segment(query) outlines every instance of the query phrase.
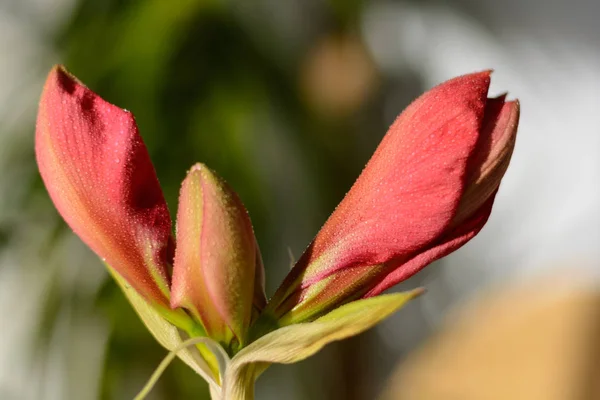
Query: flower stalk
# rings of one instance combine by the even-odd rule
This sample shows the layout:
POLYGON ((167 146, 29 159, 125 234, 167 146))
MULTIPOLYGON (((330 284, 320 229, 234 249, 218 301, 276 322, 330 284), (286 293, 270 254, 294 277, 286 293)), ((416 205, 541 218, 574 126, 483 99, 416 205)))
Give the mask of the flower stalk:
POLYGON ((179 357, 208 382, 213 400, 253 400, 255 380, 272 363, 290 364, 305 359, 330 342, 347 338, 369 329, 424 292, 420 289, 391 295, 383 292, 468 242, 485 226, 515 145, 520 109, 519 101, 507 101, 505 96, 488 98, 490 71, 465 75, 440 84, 414 101, 394 122, 356 182, 320 230, 268 303, 264 291, 264 267, 250 218, 239 196, 223 179, 203 164, 192 166, 181 186, 175 231, 152 163, 132 114, 100 98, 59 65, 50 72, 41 97, 36 128, 35 151, 40 173, 52 201, 68 225, 103 261, 153 336, 170 352, 135 400, 143 399, 173 358, 179 357))

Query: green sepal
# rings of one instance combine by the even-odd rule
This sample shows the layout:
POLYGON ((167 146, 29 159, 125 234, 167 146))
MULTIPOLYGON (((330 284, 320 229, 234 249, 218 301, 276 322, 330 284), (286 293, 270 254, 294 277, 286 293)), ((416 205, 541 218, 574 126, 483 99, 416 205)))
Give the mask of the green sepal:
MULTIPOLYGON (((166 319, 164 315, 151 305, 129 285, 125 281, 117 272, 108 265, 106 265, 109 271, 146 327, 158 342, 167 350, 172 351, 178 348, 183 342, 180 329, 166 319)), ((185 348, 177 352, 177 356, 208 382, 210 386, 220 387, 220 377, 218 371, 218 365, 210 365, 207 361, 196 348, 185 348)), ((179 325, 187 324, 185 314, 175 316, 179 325)), ((195 336, 193 325, 189 324, 187 327, 188 334, 195 336)))

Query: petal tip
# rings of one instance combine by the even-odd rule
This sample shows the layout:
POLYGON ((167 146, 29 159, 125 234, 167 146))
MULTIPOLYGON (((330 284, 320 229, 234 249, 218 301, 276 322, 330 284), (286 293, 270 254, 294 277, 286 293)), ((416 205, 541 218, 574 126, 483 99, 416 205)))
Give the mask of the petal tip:
POLYGON ((491 74, 495 71, 492 69, 488 69, 477 72, 473 72, 473 73, 466 74, 455 79, 457 79, 466 78, 470 80, 476 80, 487 81, 489 85, 489 83, 491 79, 491 74))
POLYGON ((520 116, 520 100, 516 99, 505 103, 505 107, 510 107, 511 115, 510 120, 511 118, 511 125, 513 130, 512 134, 516 136, 516 130, 520 116))
POLYGON ((208 168, 207 167, 205 164, 204 164, 199 162, 195 164, 190 168, 189 173, 190 173, 197 171, 201 171, 208 168))
POLYGON ((59 91, 64 92, 71 94, 75 91, 77 86, 86 87, 82 82, 73 75, 61 64, 58 64, 53 66, 53 67, 49 73, 47 80, 46 87, 50 86, 58 89, 59 91))
MULTIPOLYGON (((482 113, 487 97, 491 81, 491 70, 483 71, 462 75, 441 83, 422 95, 419 99, 431 99, 435 100, 437 104, 442 104, 446 101, 454 104, 458 100, 465 104, 472 104, 478 111, 482 113)), ((446 105, 442 109, 447 109, 450 107, 446 105)))
POLYGON ((209 168, 206 164, 198 162, 193 165, 188 171, 187 174, 189 177, 193 176, 197 177, 202 180, 206 179, 210 179, 214 181, 222 180, 223 179, 218 177, 213 170, 209 168))
MULTIPOLYGON (((487 69, 467 74, 463 75, 463 77, 477 78, 480 79, 491 79, 491 75, 495 72, 494 69, 487 69)), ((461 76, 457 77, 460 78, 460 77, 461 76)))

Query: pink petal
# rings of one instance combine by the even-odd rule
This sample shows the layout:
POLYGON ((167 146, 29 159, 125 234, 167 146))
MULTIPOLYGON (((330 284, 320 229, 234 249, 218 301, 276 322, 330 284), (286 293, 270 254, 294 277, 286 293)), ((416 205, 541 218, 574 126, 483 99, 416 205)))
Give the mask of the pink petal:
POLYGON ((173 248, 170 216, 153 167, 132 114, 106 102, 82 84, 59 65, 50 72, 41 97, 36 130, 35 149, 40 173, 52 200, 61 215, 79 237, 138 292, 149 300, 168 307, 168 272, 172 260, 173 248))

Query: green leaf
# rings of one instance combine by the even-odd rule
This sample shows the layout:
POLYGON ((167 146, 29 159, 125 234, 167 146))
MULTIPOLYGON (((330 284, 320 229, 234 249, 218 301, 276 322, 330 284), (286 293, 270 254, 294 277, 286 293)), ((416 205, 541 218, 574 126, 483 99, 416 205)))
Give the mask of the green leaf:
MULTIPOLYGON (((147 328, 159 343, 170 352, 180 348, 183 342, 179 329, 163 318, 160 313, 150 306, 143 297, 138 294, 134 289, 129 286, 119 274, 107 265, 108 269, 147 328)), ((210 386, 219 387, 219 377, 215 376, 212 369, 206 361, 195 348, 186 348, 177 351, 177 356, 208 382, 210 386)))
POLYGON ((254 398, 248 392, 248 387, 253 385, 253 381, 270 363, 280 363, 287 364, 297 362, 309 357, 317 352, 329 343, 356 335, 372 327, 402 307, 410 300, 423 293, 423 288, 407 292, 377 296, 371 298, 354 301, 338 308, 312 322, 292 325, 280 328, 258 339, 240 351, 232 360, 228 369, 224 384, 225 392, 225 398, 233 400, 254 398))

